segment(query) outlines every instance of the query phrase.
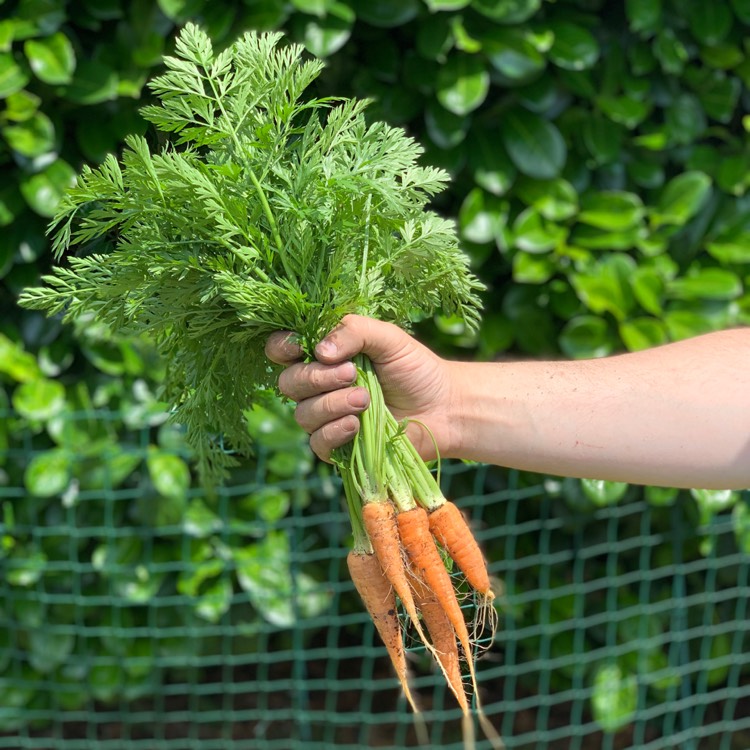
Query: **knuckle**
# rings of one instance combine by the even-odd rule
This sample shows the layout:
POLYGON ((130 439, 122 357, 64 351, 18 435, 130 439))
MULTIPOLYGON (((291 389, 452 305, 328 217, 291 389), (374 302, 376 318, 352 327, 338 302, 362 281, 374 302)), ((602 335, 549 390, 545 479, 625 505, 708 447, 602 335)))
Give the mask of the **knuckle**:
POLYGON ((293 368, 288 368, 281 372, 278 379, 278 388, 282 395, 294 399, 294 383, 293 381, 294 373, 290 371, 293 368))
POLYGON ((309 433, 313 433, 314 429, 309 420, 309 408, 307 402, 301 401, 296 407, 294 413, 295 420, 303 430, 309 433))

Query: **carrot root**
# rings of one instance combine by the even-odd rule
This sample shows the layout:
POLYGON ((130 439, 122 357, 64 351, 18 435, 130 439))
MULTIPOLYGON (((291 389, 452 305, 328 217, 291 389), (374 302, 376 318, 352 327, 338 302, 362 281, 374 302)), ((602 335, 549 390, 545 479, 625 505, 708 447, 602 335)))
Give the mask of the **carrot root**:
POLYGON ((388 653, 406 698, 415 713, 419 715, 419 708, 412 694, 408 681, 408 672, 402 637, 401 627, 398 616, 394 591, 384 574, 380 562, 374 554, 360 554, 352 550, 347 557, 347 564, 351 578, 373 622, 388 653))
POLYGON ((430 530, 427 512, 420 507, 397 514, 396 518, 401 542, 416 573, 433 593, 439 605, 445 613, 463 650, 468 668, 473 690, 476 711, 483 730, 495 750, 501 750, 505 747, 502 739, 489 721, 482 708, 475 671, 472 644, 464 617, 457 600, 450 576, 443 563, 430 530))
POLYGON ((363 523, 373 548, 375 554, 379 561, 385 576, 392 586, 402 603, 407 614, 413 623, 421 642, 436 656, 432 647, 421 625, 419 616, 400 543, 395 507, 389 502, 367 502, 362 509, 363 523))
POLYGON ((430 531, 437 540, 447 551, 466 577, 467 581, 476 591, 490 599, 494 598, 485 560, 481 551, 462 513, 454 503, 447 501, 429 514, 429 523, 430 531))

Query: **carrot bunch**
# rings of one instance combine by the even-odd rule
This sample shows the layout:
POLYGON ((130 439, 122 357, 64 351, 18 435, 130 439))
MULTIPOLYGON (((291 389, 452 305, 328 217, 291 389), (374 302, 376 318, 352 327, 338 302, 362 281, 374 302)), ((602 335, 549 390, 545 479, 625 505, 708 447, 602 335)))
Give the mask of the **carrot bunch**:
POLYGON ((410 687, 402 621, 398 614, 398 601, 418 637, 439 668, 463 713, 464 745, 470 749, 474 744, 471 697, 482 729, 495 748, 503 747, 502 740, 482 710, 474 663, 478 644, 472 633, 482 628, 494 636, 497 619, 493 603, 494 595, 483 555, 461 512, 443 494, 434 476, 385 405, 373 366, 364 355, 358 358, 358 383, 369 390, 372 404, 361 416, 361 428, 354 441, 335 456, 342 478, 353 531, 354 545, 346 560, 353 582, 387 650, 405 696, 419 720, 419 707, 410 687), (444 562, 444 555, 450 557, 464 576, 476 600, 474 628, 466 619, 453 579, 444 562), (465 669, 468 685, 463 681, 465 669))
MULTIPOLYGON (((148 83, 154 100, 140 111, 157 132, 153 138, 129 136, 120 158, 110 154, 97 169, 86 167, 61 201, 49 228, 58 264, 39 286, 24 290, 19 304, 84 328, 93 321, 113 338, 147 336, 164 360, 163 399, 170 404, 170 419, 182 425, 206 493, 214 492, 242 456, 253 454, 246 414, 277 385, 278 373, 262 355, 269 335, 277 330, 294 330, 307 357, 312 359, 317 341, 351 312, 404 326, 438 312, 461 319, 469 332, 479 328, 482 286, 458 242, 455 223, 430 209, 430 200, 448 184, 449 173, 420 162, 425 150, 402 129, 366 118, 367 101, 337 97, 312 98, 305 93, 325 67, 279 33, 247 33, 219 52, 203 29, 188 22, 175 41, 174 56, 164 57, 164 72, 148 83)), ((361 378, 373 397, 357 440, 338 456, 354 530, 353 576, 391 653, 396 670, 412 705, 396 607, 397 598, 469 717, 469 702, 460 673, 464 662, 480 713, 473 662, 475 647, 437 546, 447 549, 490 612, 492 596, 480 552, 386 407, 370 363, 360 360, 361 378)))

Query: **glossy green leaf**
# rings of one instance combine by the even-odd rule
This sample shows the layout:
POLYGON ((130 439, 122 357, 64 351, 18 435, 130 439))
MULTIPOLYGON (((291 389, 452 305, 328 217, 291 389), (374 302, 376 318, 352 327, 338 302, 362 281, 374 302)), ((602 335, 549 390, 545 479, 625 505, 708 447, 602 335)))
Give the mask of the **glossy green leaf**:
POLYGON ((458 221, 461 237, 469 242, 478 243, 492 242, 500 228, 507 222, 508 214, 507 204, 499 199, 486 193, 479 188, 474 188, 466 196, 459 211, 458 221))
POLYGON ((14 381, 22 383, 41 380, 41 372, 36 359, 31 353, 25 351, 20 344, 12 341, 0 332, 0 372, 9 377, 14 381))
POLYGON ((612 121, 632 130, 637 127, 649 116, 653 105, 651 101, 638 99, 631 96, 624 95, 620 96, 599 96, 596 101, 598 106, 612 121))
POLYGON ((158 5, 162 12, 170 19, 179 23, 200 12, 204 4, 204 0, 157 0, 158 5))
POLYGON ((626 0, 625 6, 629 27, 633 32, 646 35, 652 34, 660 28, 662 24, 662 0, 626 0))
POLYGON ((233 597, 233 588, 231 580, 227 577, 223 577, 216 580, 211 584, 205 588, 193 606, 196 613, 200 618, 212 623, 217 623, 229 609, 231 605, 233 597))
POLYGON ((610 232, 586 224, 577 224, 572 233, 572 244, 586 249, 607 251, 616 250, 629 250, 639 245, 647 231, 642 227, 638 226, 626 230, 610 232))
POLYGON ((4 562, 5 574, 5 579, 10 585, 26 588, 33 586, 40 580, 47 566, 47 557, 42 550, 32 547, 18 546, 11 557, 4 562))
POLYGON ((522 177, 517 183, 515 192, 522 201, 535 209, 546 219, 556 222, 562 222, 575 216, 579 209, 577 192, 570 182, 561 178, 550 180, 536 180, 522 177))
POLYGON ((750 153, 747 152, 740 154, 735 153, 730 157, 720 159, 718 168, 714 171, 717 187, 724 192, 739 196, 743 195, 747 190, 750 185, 750 153))
POLYGON ((71 455, 68 451, 61 449, 53 449, 35 455, 29 462, 24 473, 24 485, 30 494, 39 497, 50 497, 61 494, 68 486, 72 475, 73 463, 71 455))
POLYGON ((542 5, 542 0, 472 0, 471 6, 478 12, 496 22, 511 25, 520 24, 535 15, 542 5))
POLYGON ((644 488, 645 499, 651 506, 660 507, 670 506, 675 503, 679 495, 679 490, 675 488, 667 488, 656 486, 648 486, 644 488))
POLYGON ((124 679, 122 671, 122 666, 119 660, 112 659, 111 663, 100 662, 93 665, 89 671, 87 678, 87 683, 94 698, 105 703, 114 701, 122 690, 124 679))
POLYGON ((730 4, 737 18, 743 23, 750 24, 750 0, 730 0, 730 4))
POLYGON ((331 595, 321 587, 307 574, 300 572, 292 573, 290 566, 290 551, 287 535, 278 531, 271 531, 261 542, 235 551, 238 581, 263 619, 278 627, 288 627, 294 624, 298 616, 311 617, 321 613, 329 606, 331 595))
POLYGON ((657 228, 667 225, 674 225, 681 226, 698 213, 708 198, 711 190, 711 178, 704 173, 696 171, 682 173, 671 180, 660 193, 657 204, 651 212, 651 226, 657 228))
POLYGON ((664 183, 665 175, 663 166, 659 162, 651 161, 645 158, 635 158, 627 164, 628 174, 635 184, 640 187, 649 189, 661 187, 664 183))
POLYGON ((470 4, 471 0, 425 0, 427 6, 431 12, 448 11, 460 10, 460 9, 464 8, 470 4))
POLYGON ((326 13, 328 4, 328 0, 291 0, 292 6, 297 10, 303 13, 318 16, 322 18, 326 13))
POLYGON ((671 26, 660 30, 657 34, 653 44, 653 51, 656 58, 659 62, 663 72, 668 75, 681 75, 689 58, 689 52, 683 43, 676 35, 671 26))
POLYGON ((737 77, 727 75, 722 71, 708 71, 703 79, 695 84, 696 91, 707 116, 725 124, 729 123, 735 115, 743 89, 741 81, 737 77))
POLYGON ((481 58, 462 54, 453 54, 440 69, 436 84, 436 95, 441 105, 451 112, 459 116, 468 114, 478 108, 484 101, 489 90, 489 74, 485 68, 481 58))
POLYGON ((563 243, 567 237, 568 233, 567 227, 555 223, 546 219, 533 207, 528 207, 518 215, 512 226, 514 247, 529 253, 544 253, 554 249, 563 243))
POLYGON ((742 294, 743 286, 741 281, 737 274, 727 269, 709 267, 697 269, 689 274, 671 281, 667 286, 667 293, 673 298, 685 300, 703 299, 720 300, 729 300, 737 298, 742 294))
POLYGON ((713 69, 729 70, 734 69, 742 65, 745 60, 745 55, 738 45, 732 43, 727 41, 711 47, 703 47, 700 51, 700 55, 701 59, 706 66, 713 69))
POLYGON ((224 560, 217 556, 212 545, 204 542, 197 545, 191 545, 190 564, 185 566, 180 572, 177 583, 177 592, 190 597, 198 597, 205 583, 221 575, 226 568, 224 560))
POLYGON ((699 508, 704 524, 713 516, 732 509, 738 501, 740 497, 739 493, 733 490, 723 490, 691 489, 690 493, 699 508))
POLYGON ((446 149, 453 148, 463 142, 466 137, 470 124, 469 119, 465 116, 454 114, 432 100, 427 106, 424 113, 425 125, 428 135, 435 144, 446 149))
POLYGON ((546 58, 534 45, 529 37, 529 33, 523 29, 512 27, 490 27, 481 36, 483 50, 494 69, 513 84, 518 84, 529 80, 538 75, 546 66, 546 58))
POLYGON ((629 351, 637 351, 657 346, 666 343, 668 339, 666 327, 659 319, 651 317, 638 317, 620 323, 619 332, 624 344, 629 351))
POLYGON ((0 99, 3 99, 23 89, 29 81, 29 75, 16 61, 14 55, 10 52, 2 52, 0 55, 0 99))
POLYGON ((19 123, 2 128, 2 134, 10 147, 17 153, 28 158, 33 158, 52 151, 55 144, 55 131, 52 121, 43 112, 36 112, 29 118, 19 123))
POLYGON ((572 275, 571 282, 578 296, 588 309, 597 314, 611 312, 619 321, 627 318, 634 305, 634 300, 630 280, 636 264, 629 255, 612 253, 606 256, 586 270, 572 275))
POLYGON ((455 49, 472 54, 478 53, 482 48, 482 44, 467 27, 462 14, 457 14, 450 17, 450 25, 455 49))
POLYGON ((702 136, 707 126, 707 122, 704 111, 697 96, 689 94, 681 94, 675 98, 665 112, 665 123, 670 142, 674 144, 688 144, 694 142, 702 136))
MULTIPOLYGON (((300 36, 301 40, 307 50, 318 57, 324 58, 333 54, 342 48, 350 38, 352 28, 355 18, 354 12, 347 6, 342 3, 335 3, 326 13, 320 14, 322 17, 303 18, 300 36)), ((320 4, 325 8, 326 3, 324 1, 320 4)))
POLYGON ((576 219, 582 223, 612 232, 617 232, 627 230, 637 225, 645 215, 645 208, 640 197, 636 194, 622 191, 599 191, 585 194, 581 199, 581 207, 576 219))
POLYGON ((732 524, 736 541, 738 548, 743 554, 750 555, 750 505, 744 501, 740 501, 735 504, 732 515, 732 524))
POLYGON ((49 674, 66 662, 73 652, 76 640, 75 636, 70 632, 64 631, 51 634, 47 627, 32 630, 29 636, 29 651, 28 656, 30 665, 40 674, 49 674))
MULTIPOLYGON (((15 184, 11 183, 0 187, 0 227, 4 227, 10 225, 25 207, 23 199, 15 184)), ((7 232, 3 237, 4 240, 8 240, 7 232)))
POLYGON ((246 27, 261 31, 277 30, 287 19, 290 13, 291 7, 288 3, 277 0, 254 0, 250 3, 244 3, 248 7, 244 10, 243 19, 246 27))
POLYGON ((118 73, 103 62, 83 59, 78 62, 71 84, 64 91, 65 98, 78 104, 90 105, 116 99, 118 95, 118 73))
POLYGON ((592 68, 599 58, 600 52, 598 42, 590 31, 584 27, 568 21, 555 21, 548 26, 554 35, 554 42, 549 51, 549 59, 559 67, 576 71, 592 68))
POLYGON ((560 335, 559 341, 561 349, 565 355, 571 358, 592 358, 605 356, 612 353, 615 342, 605 318, 589 315, 580 315, 573 318, 566 323, 560 335))
POLYGON ((43 170, 22 179, 20 186, 22 195, 31 209, 41 216, 51 218, 54 214, 61 199, 67 190, 74 185, 76 177, 75 172, 68 163, 61 159, 57 159, 43 170))
POLYGON ((286 516, 292 504, 292 500, 288 492, 279 487, 266 486, 250 495, 242 501, 242 509, 252 517, 273 524, 286 516))
POLYGON ((48 419, 61 411, 65 405, 65 387, 57 381, 38 378, 21 384, 13 391, 12 402, 15 410, 27 419, 37 419, 41 420, 48 419))
POLYGON ((187 535, 199 538, 205 538, 220 530, 224 524, 222 519, 215 513, 200 499, 192 499, 183 516, 183 529, 187 535))
POLYGON ((25 42, 24 51, 29 62, 29 66, 37 78, 46 83, 53 85, 70 83, 76 67, 76 57, 72 44, 66 35, 61 32, 57 32, 48 37, 40 39, 30 39, 25 42))
POLYGON ((453 45, 453 36, 450 22, 446 16, 436 15, 425 19, 419 25, 416 31, 415 48, 419 55, 427 60, 444 62, 446 55, 453 45))
POLYGON ((40 97, 26 90, 22 90, 8 96, 5 101, 5 120, 12 123, 18 123, 26 121, 32 117, 39 109, 41 102, 40 97))
POLYGON ((8 52, 11 50, 14 38, 15 25, 13 19, 6 19, 0 20, 0 53, 8 52))
POLYGON ((725 236, 715 241, 710 241, 706 243, 706 248, 709 254, 718 260, 721 264, 745 264, 750 263, 750 231, 746 231, 730 236, 725 236))
POLYGON ((14 33, 16 41, 33 37, 44 37, 55 33, 66 20, 65 4, 59 0, 19 0, 14 15, 15 28, 14 33))
POLYGON ((582 135, 585 146, 597 163, 602 165, 614 162, 620 158, 623 141, 623 127, 617 123, 596 113, 592 113, 583 123, 582 135))
POLYGON ((553 123, 537 115, 522 109, 514 109, 506 112, 500 126, 500 134, 506 150, 511 160, 524 175, 539 179, 551 179, 559 176, 567 157, 567 148, 561 133, 553 123))
POLYGON ((664 322, 668 330, 670 339, 676 341, 707 333, 715 329, 713 323, 702 314, 689 310, 679 310, 668 310, 664 316, 664 322))
POLYGON ((594 719, 606 732, 614 732, 628 725, 635 718, 638 702, 638 688, 636 676, 626 672, 616 663, 600 665, 594 676, 591 703, 594 719))
POLYGON ((555 274, 556 268, 552 258, 548 255, 537 255, 526 252, 519 252, 514 256, 512 266, 512 275, 513 279, 516 283, 531 284, 544 284, 555 274))
MULTIPOLYGON (((135 470, 141 462, 141 455, 137 452, 109 452, 103 451, 103 455, 97 460, 93 462, 87 462, 85 469, 80 476, 81 487, 88 490, 96 489, 100 490, 119 487, 135 470)), ((154 512, 154 523, 158 523, 161 515, 168 512, 170 504, 161 502, 154 512)), ((63 445, 68 445, 64 441, 63 445)))
POLYGON ((357 18, 371 25, 386 28, 401 26, 415 18, 419 13, 421 4, 420 0, 379 0, 375 2, 368 0, 352 0, 352 6, 355 11, 357 18))
POLYGON ((716 688, 725 683, 736 660, 736 656, 731 636, 725 632, 709 633, 704 636, 710 643, 706 660, 705 676, 708 686, 716 688))
POLYGON ((152 449, 148 454, 146 462, 151 480, 158 492, 165 497, 184 497, 190 485, 190 469, 184 460, 178 456, 152 449))
POLYGON ((602 507, 616 504, 625 494, 629 486, 627 483, 603 480, 581 479, 580 481, 584 494, 596 505, 602 507))
POLYGON ((147 637, 135 638, 131 637, 126 639, 126 648, 124 652, 122 665, 124 670, 130 677, 143 678, 153 674, 155 651, 155 640, 147 637))
POLYGON ((636 299, 642 308, 653 315, 659 316, 663 313, 662 305, 665 289, 665 284, 660 274, 655 269, 643 266, 636 268, 632 277, 632 289, 636 299))
POLYGON ((497 131, 479 129, 472 130, 469 138, 467 158, 469 167, 476 183, 485 190, 493 195, 502 196, 506 194, 513 184, 518 172, 498 140, 497 131))
POLYGON ((686 0, 684 8, 691 33, 701 44, 712 46, 717 45, 726 38, 732 27, 733 19, 731 10, 726 0, 714 0, 707 2, 700 0, 686 0))

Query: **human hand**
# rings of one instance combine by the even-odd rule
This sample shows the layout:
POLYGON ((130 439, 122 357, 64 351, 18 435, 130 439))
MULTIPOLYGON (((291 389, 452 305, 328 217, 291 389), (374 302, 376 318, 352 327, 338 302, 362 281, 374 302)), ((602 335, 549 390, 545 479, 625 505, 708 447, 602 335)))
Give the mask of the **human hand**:
POLYGON ((442 359, 395 325, 356 315, 349 315, 315 347, 316 362, 301 363, 302 351, 288 331, 271 334, 266 346, 266 355, 273 361, 286 367, 279 377, 279 387, 282 393, 297 402, 296 420, 309 433, 312 450, 323 460, 330 461, 331 451, 351 440, 359 429, 358 414, 370 404, 367 389, 354 386, 357 371, 350 359, 361 352, 370 357, 382 387, 385 401, 397 420, 408 419, 407 434, 425 460, 435 458, 435 442, 442 456, 450 456, 453 437, 451 407, 453 401, 450 372, 452 364, 442 359))

